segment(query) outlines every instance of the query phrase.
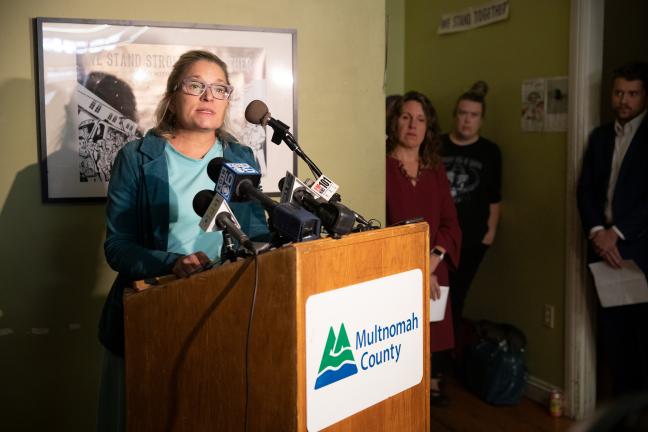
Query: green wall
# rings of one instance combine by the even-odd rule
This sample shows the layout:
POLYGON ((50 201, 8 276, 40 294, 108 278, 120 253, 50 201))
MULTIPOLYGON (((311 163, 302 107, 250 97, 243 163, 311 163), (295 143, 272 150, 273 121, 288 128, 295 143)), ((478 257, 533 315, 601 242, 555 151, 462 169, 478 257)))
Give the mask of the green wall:
POLYGON ((387 47, 386 53, 387 57, 385 76, 385 95, 400 94, 404 93, 404 78, 405 30, 405 0, 385 0, 387 37, 386 39, 387 47))
MULTIPOLYGON (((38 160, 32 17, 69 17, 293 28, 297 30, 297 74, 299 143, 320 168, 343 187, 339 190, 346 204, 368 217, 384 220, 384 110, 383 89, 385 12, 384 1, 306 0, 270 0, 263 2, 249 0, 193 1, 189 4, 151 0, 94 2, 74 0, 25 0, 18 2, 1 1, 0 10, 0 52, 4 53, 0 69, 0 128, 5 132, 0 149, 0 270, 2 277, 0 300, 0 430, 23 431, 91 431, 94 427, 101 350, 96 338, 96 327, 101 306, 114 275, 104 262, 102 247, 104 233, 103 204, 42 204, 38 160)), ((302 163, 299 173, 302 178, 311 175, 302 163)))
POLYGON ((442 129, 447 132, 451 127, 452 111, 456 98, 479 78, 487 81, 490 87, 483 135, 499 143, 503 156, 503 194, 502 215, 498 236, 483 264, 467 301, 467 316, 474 319, 482 318, 512 323, 520 327, 528 337, 527 361, 530 374, 554 385, 563 386, 564 253, 566 133, 524 133, 520 130, 521 84, 525 78, 560 76, 568 74, 569 18, 569 2, 564 0, 518 0, 510 2, 510 15, 507 21, 461 33, 437 36, 436 31, 441 15, 484 3, 472 0, 407 0, 405 13, 405 88, 426 92, 439 111, 442 129), (543 304, 555 305, 555 329, 543 327, 543 304))

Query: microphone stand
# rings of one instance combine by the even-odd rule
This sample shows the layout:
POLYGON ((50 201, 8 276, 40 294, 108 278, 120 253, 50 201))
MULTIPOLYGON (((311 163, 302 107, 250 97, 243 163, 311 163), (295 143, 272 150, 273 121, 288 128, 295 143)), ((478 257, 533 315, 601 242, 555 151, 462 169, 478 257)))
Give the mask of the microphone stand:
MULTIPOLYGON (((271 141, 279 145, 283 140, 292 152, 298 155, 308 166, 315 177, 318 178, 322 175, 322 172, 310 158, 306 154, 299 145, 293 135, 289 131, 289 126, 278 120, 271 118, 270 119, 267 124, 273 128, 273 133, 271 141)), ((357 222, 366 227, 371 225, 363 216, 353 211, 357 222)), ((329 202, 336 203, 341 201, 341 196, 337 193, 335 193, 329 202)))
POLYGON ((235 247, 231 234, 227 230, 223 230, 223 244, 224 252, 221 258, 221 264, 223 264, 228 260, 233 263, 237 261, 238 256, 238 252, 235 247))
POLYGON ((295 138, 289 131, 289 126, 278 120, 270 118, 266 124, 273 128, 273 134, 271 140, 275 144, 279 145, 283 140, 289 148, 289 149, 299 156, 309 167, 316 178, 319 178, 322 174, 322 172, 300 147, 295 138))
POLYGON ((310 158, 306 154, 299 145, 293 135, 288 131, 286 131, 284 141, 292 151, 298 155, 309 167, 314 176, 318 179, 322 174, 322 172, 310 158))

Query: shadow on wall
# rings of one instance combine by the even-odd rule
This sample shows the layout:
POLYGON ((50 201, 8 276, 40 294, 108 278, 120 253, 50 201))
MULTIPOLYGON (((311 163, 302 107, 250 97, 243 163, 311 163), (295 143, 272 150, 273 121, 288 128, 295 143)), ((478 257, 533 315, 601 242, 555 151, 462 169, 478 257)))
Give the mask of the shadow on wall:
MULTIPOLYGON (((97 339, 97 324, 104 297, 95 293, 99 270, 104 260, 101 247, 104 233, 104 204, 45 204, 41 203, 40 172, 38 164, 33 164, 17 172, 0 213, 0 237, 2 244, 0 255, 0 271, 2 275, 0 298, 0 401, 3 430, 20 431, 46 430, 51 431, 94 431, 100 367, 102 351, 97 339)), ((11 80, 0 84, 0 101, 15 101, 33 93, 33 82, 29 80, 11 80)), ((18 103, 3 121, 9 125, 21 124, 18 120, 34 116, 32 105, 18 103)), ((37 143, 28 138, 23 141, 5 142, 3 152, 11 152, 11 146, 32 146, 36 155, 37 143)))

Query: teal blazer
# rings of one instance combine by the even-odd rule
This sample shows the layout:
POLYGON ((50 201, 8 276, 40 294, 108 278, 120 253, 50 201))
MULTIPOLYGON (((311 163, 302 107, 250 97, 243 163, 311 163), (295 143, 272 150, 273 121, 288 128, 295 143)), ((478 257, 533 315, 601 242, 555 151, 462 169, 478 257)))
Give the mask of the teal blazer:
MULTIPOLYGON (((133 281, 172 273, 172 267, 180 255, 166 251, 169 231, 169 188, 167 166, 164 155, 165 139, 149 131, 144 138, 126 144, 120 151, 114 161, 107 196, 106 218, 107 232, 104 247, 105 256, 110 267, 118 273, 105 303, 99 325, 99 339, 104 346, 116 355, 124 356, 123 289, 133 281)), ((264 210, 257 202, 231 203, 231 207, 243 230, 253 241, 267 241, 270 237, 264 210)), ((251 149, 229 140, 223 142, 224 158, 232 162, 247 163, 256 167, 251 149)))

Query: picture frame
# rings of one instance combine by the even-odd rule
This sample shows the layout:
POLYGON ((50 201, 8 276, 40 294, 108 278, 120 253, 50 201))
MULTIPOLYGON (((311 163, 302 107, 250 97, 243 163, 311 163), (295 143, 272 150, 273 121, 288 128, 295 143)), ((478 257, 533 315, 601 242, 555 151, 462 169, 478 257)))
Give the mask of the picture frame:
POLYGON ((244 114, 247 104, 256 99, 264 101, 274 117, 289 125, 293 135, 297 137, 296 60, 296 30, 216 25, 40 17, 34 19, 38 108, 39 155, 43 202, 104 201, 106 195, 112 163, 116 154, 125 143, 142 136, 155 125, 155 110, 164 93, 167 78, 176 60, 182 53, 194 49, 203 49, 214 53, 227 63, 230 80, 235 89, 231 97, 224 127, 244 145, 251 146, 262 175, 261 188, 270 195, 280 195, 279 181, 288 170, 296 174, 298 160, 286 145, 276 145, 270 141, 273 132, 245 121, 244 114))

